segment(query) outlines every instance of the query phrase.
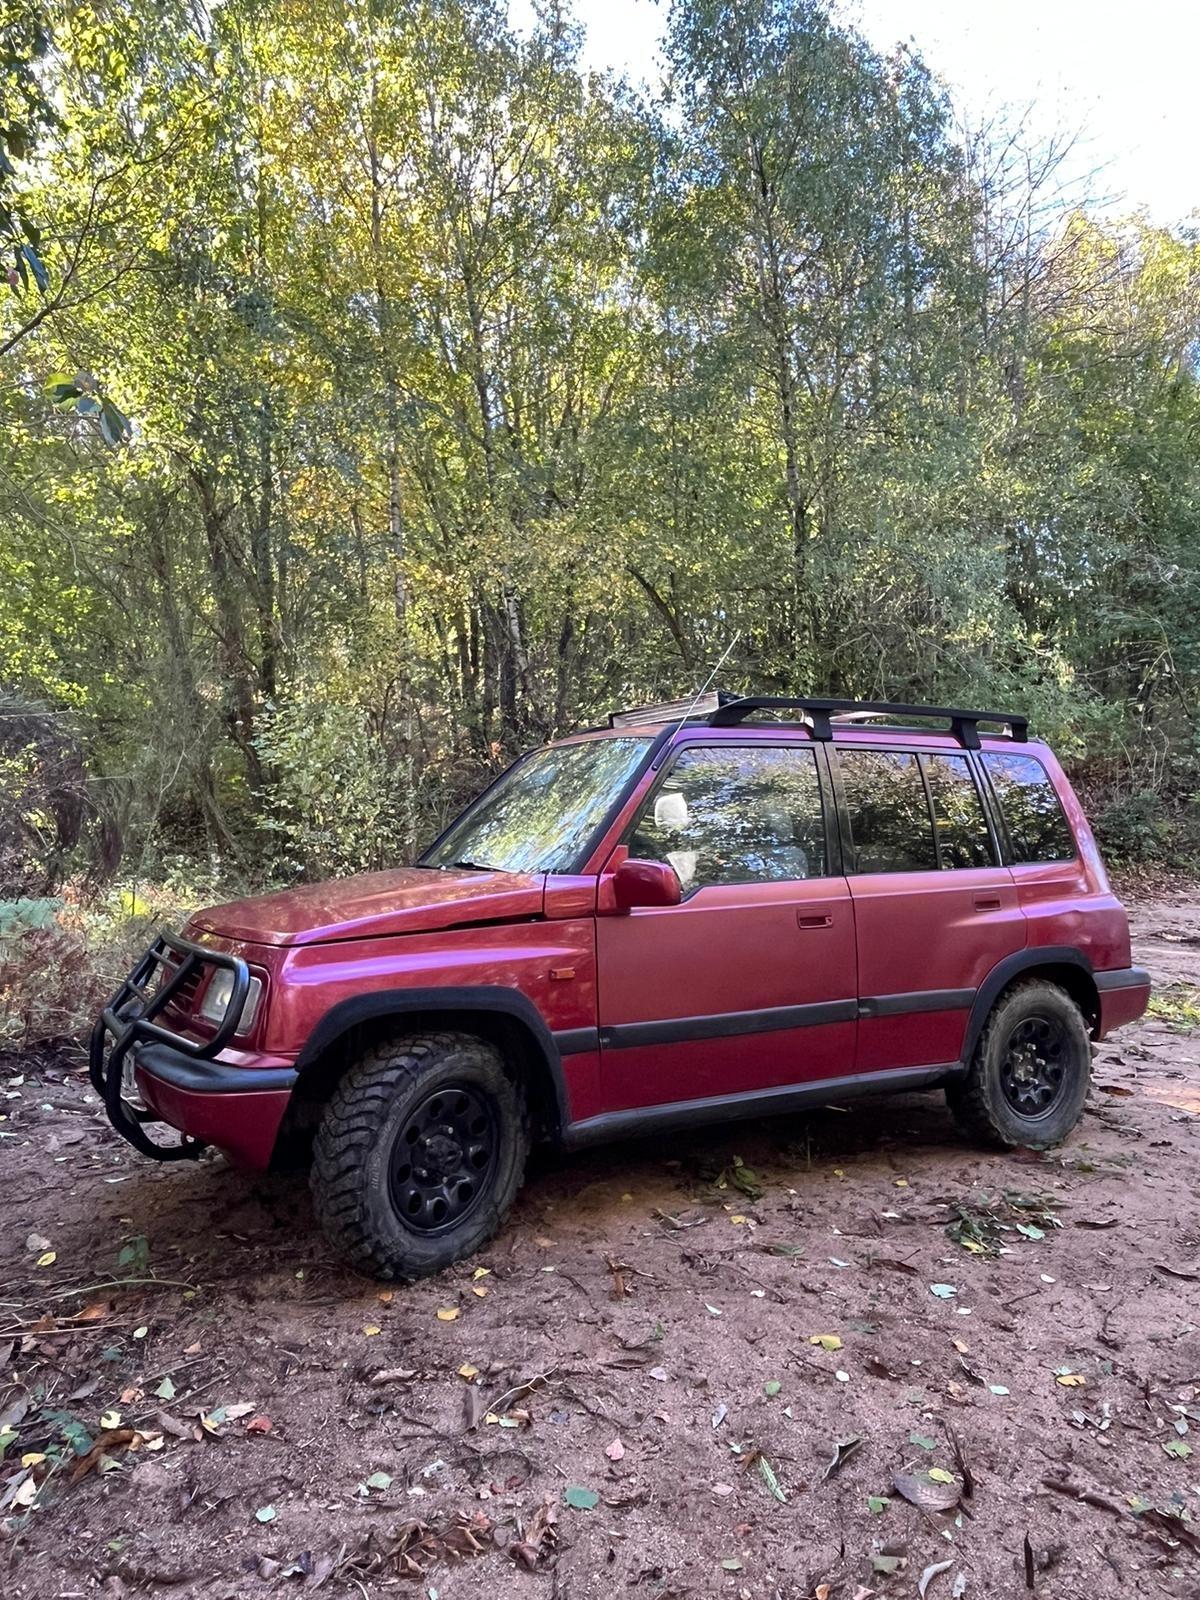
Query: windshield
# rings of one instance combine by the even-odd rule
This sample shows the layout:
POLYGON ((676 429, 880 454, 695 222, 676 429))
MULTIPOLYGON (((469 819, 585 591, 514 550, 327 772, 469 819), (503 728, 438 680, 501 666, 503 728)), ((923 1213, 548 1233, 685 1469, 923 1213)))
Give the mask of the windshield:
POLYGON ((592 837, 641 764, 652 741, 647 737, 630 735, 546 748, 518 763, 421 858, 421 865, 440 868, 463 866, 510 871, 570 872, 576 869, 592 837))

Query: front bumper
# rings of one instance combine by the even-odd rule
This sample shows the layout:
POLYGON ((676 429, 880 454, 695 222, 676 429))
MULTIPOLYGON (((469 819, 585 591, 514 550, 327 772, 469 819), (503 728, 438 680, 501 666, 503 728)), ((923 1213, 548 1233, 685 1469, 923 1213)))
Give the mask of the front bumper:
POLYGON ((249 972, 243 959, 164 933, 155 940, 98 1018, 91 1037, 89 1074, 115 1129, 141 1153, 163 1161, 195 1158, 209 1144, 217 1145, 245 1165, 266 1166, 297 1073, 292 1065, 274 1058, 243 1056, 241 1064, 219 1059, 236 1031, 249 986, 249 972), (209 1039, 195 1040, 173 1030, 158 1019, 179 993, 196 980, 207 965, 233 970, 234 980, 225 1015, 209 1039), (163 1144, 148 1135, 147 1124, 164 1121, 183 1135, 179 1142, 163 1144))
POLYGON ((1099 1022, 1096 1037, 1102 1039, 1115 1028, 1142 1017, 1147 1008, 1151 992, 1150 974, 1143 968, 1132 968, 1093 972, 1093 976, 1098 992, 1100 1008, 1099 1022))

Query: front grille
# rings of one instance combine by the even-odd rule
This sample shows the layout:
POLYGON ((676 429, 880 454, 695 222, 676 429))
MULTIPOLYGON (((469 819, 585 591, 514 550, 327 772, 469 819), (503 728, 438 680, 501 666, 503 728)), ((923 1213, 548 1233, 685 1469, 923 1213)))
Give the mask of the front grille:
MULTIPOLYGON (((196 967, 185 977, 165 1008, 165 1012, 187 1017, 193 1012, 203 976, 203 970, 196 967)), ((183 963, 183 959, 176 951, 168 951, 160 966, 156 990, 166 984, 183 963)))

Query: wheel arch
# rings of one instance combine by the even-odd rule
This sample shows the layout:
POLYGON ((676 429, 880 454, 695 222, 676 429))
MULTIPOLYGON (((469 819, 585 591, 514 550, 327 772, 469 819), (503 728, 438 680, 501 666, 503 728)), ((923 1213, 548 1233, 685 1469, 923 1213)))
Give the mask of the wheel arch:
POLYGON ((987 1019, 1001 995, 1017 980, 1040 977, 1062 988, 1079 1007, 1085 1018, 1090 1034, 1095 1038, 1100 1022, 1099 994, 1090 961, 1078 948, 1046 946, 1026 949, 1009 956, 994 967, 978 990, 969 1015, 960 1064, 964 1071, 968 1067, 987 1019))
POLYGON ((469 986, 374 991, 338 1002, 320 1019, 296 1061, 297 1078, 277 1137, 271 1165, 290 1166, 304 1157, 321 1112, 344 1073, 365 1048, 387 1035, 433 1031, 467 1033, 493 1044, 529 1086, 534 1124, 538 1132, 557 1140, 569 1123, 569 1100, 558 1048, 542 1016, 524 995, 502 987, 469 986))

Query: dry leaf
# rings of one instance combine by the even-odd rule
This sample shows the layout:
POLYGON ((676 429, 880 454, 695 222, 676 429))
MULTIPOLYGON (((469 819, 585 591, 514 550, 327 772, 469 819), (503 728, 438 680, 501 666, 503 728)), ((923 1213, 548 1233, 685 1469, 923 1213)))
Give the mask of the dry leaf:
POLYGON ((615 1462, 621 1461, 625 1455, 625 1448, 620 1438, 616 1437, 606 1448, 605 1453, 609 1460, 615 1462))
POLYGON ((456 1306, 438 1308, 436 1316, 439 1321, 446 1322, 451 1322, 458 1319, 460 1315, 460 1309, 456 1306))
POLYGON ((381 1327, 373 1324, 363 1326, 363 1333, 369 1337, 378 1336, 382 1331, 381 1327))
POLYGON ((925 1511, 949 1511, 957 1505, 961 1497, 961 1488, 956 1481, 946 1484, 933 1480, 928 1473, 898 1473, 893 1478, 893 1486, 897 1493, 910 1503, 925 1511))

